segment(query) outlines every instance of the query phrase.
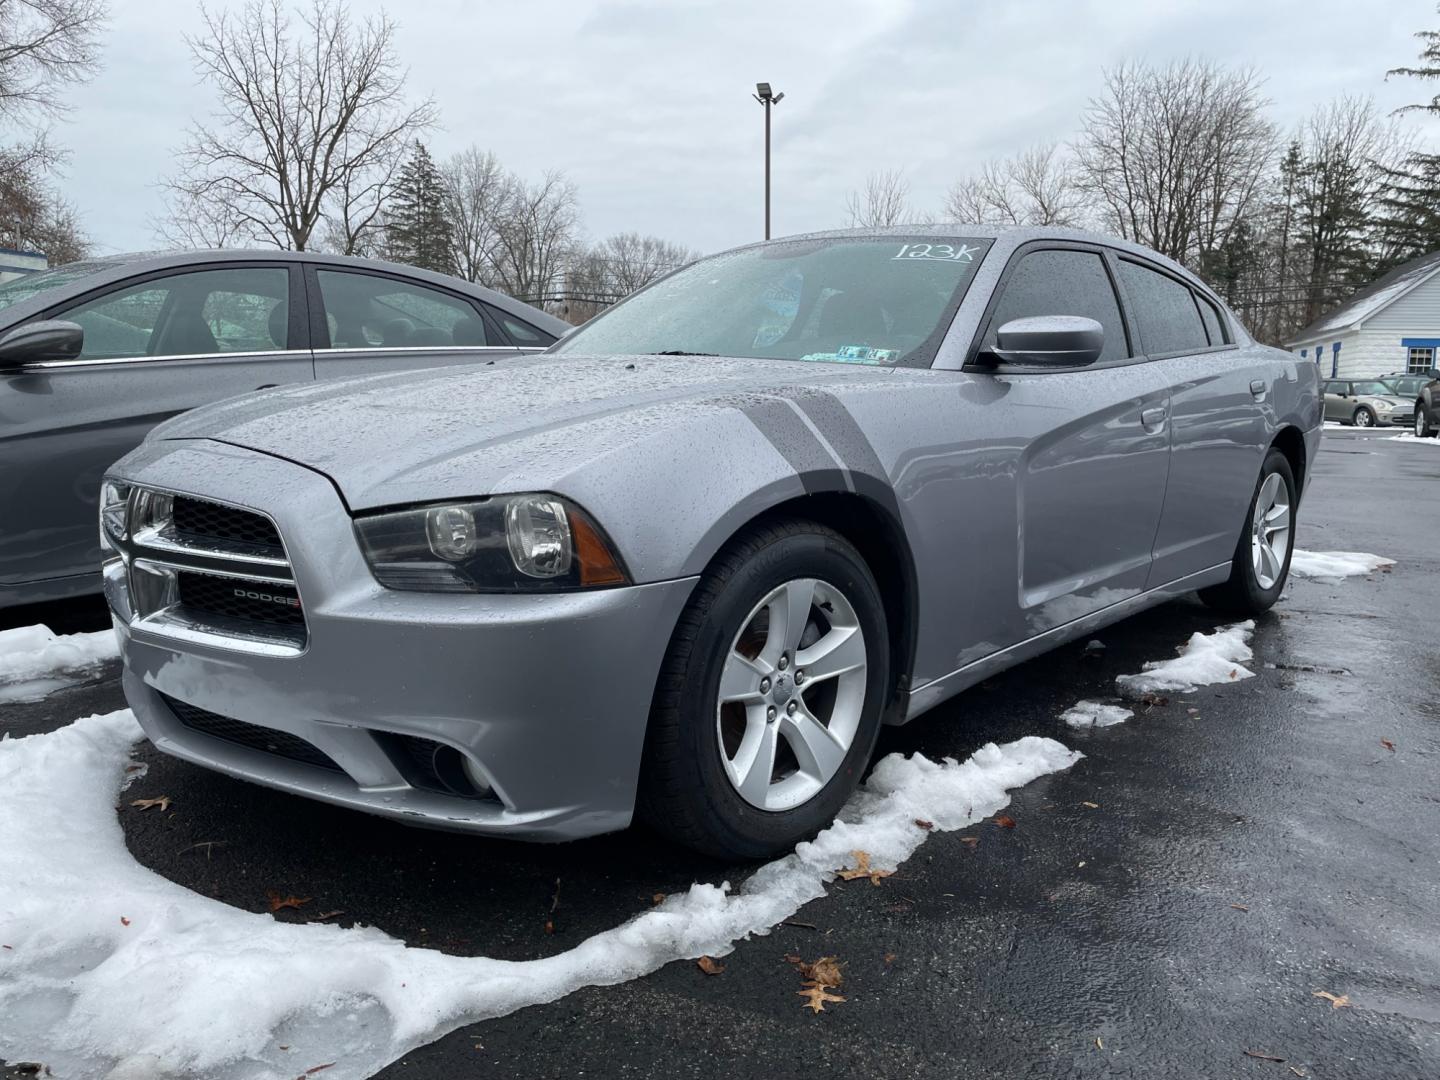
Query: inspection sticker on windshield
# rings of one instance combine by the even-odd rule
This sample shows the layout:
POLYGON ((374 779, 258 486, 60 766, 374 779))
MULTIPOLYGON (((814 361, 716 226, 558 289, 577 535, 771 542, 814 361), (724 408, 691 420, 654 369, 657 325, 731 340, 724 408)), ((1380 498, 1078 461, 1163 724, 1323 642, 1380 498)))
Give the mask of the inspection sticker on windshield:
POLYGON ((879 364, 892 363, 899 359, 899 350, 867 347, 859 345, 842 345, 832 353, 813 353, 802 356, 801 360, 864 364, 879 364))
POLYGON ((956 245, 945 243, 913 243, 903 245, 891 259, 896 260, 915 260, 971 262, 978 248, 963 244, 956 245))

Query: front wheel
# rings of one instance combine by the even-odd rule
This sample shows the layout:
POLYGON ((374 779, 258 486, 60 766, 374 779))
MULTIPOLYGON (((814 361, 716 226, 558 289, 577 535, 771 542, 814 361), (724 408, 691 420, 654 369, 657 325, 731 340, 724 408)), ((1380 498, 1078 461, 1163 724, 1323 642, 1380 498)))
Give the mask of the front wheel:
POLYGON ((1416 403, 1414 422, 1414 432, 1417 438, 1432 438, 1436 436, 1436 429, 1432 426, 1423 400, 1416 403))
POLYGON ((1278 600, 1288 576, 1293 546, 1297 493, 1291 467, 1283 452, 1273 448, 1267 453, 1246 518, 1245 525, 1233 556, 1229 578, 1222 584, 1201 590, 1200 595, 1206 604, 1230 614, 1253 616, 1264 613, 1278 600))
POLYGON ((760 526, 733 542, 708 569, 678 624, 657 685, 642 765, 639 814, 651 827, 692 848, 725 858, 763 858, 793 847, 829 824, 858 784, 874 746, 890 684, 888 631, 878 587, 862 557, 841 535, 819 524, 796 520, 760 526))
POLYGON ((1362 406, 1355 410, 1352 419, 1353 426, 1368 428, 1376 425, 1376 416, 1372 409, 1367 406, 1362 406))

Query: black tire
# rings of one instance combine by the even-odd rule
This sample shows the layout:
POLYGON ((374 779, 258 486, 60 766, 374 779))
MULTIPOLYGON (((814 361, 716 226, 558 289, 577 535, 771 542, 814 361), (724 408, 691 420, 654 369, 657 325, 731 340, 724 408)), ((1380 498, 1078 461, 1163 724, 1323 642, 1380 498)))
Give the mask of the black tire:
POLYGON ((1377 423, 1376 415, 1370 407, 1366 406, 1361 406, 1355 410, 1352 416, 1352 425, 1359 427, 1374 427, 1377 423))
POLYGON ((891 686, 888 630, 878 586, 863 558, 839 533, 810 521, 786 519, 756 526, 728 545, 706 571, 676 626, 658 681, 645 742, 637 809, 639 817, 653 829, 686 846, 724 859, 760 859, 785 851, 829 825, 862 778, 872 753, 891 686), (746 803, 726 775, 716 717, 721 669, 733 641, 756 606, 775 588, 798 578, 817 578, 839 589, 850 602, 865 636, 867 677, 860 723, 838 770, 818 793, 794 809, 771 811, 746 803))
POLYGON ((1417 437, 1424 438, 1435 438, 1438 430, 1432 426, 1429 414, 1423 399, 1419 399, 1416 404, 1414 431, 1417 437))
POLYGON ((1281 451, 1272 447, 1267 454, 1246 511, 1243 528, 1233 556, 1229 578, 1224 583, 1200 590, 1200 598, 1209 606, 1228 615, 1247 617, 1257 616, 1269 610, 1279 598, 1287 581, 1294 544, 1296 512, 1298 508, 1298 495, 1290 463, 1281 451), (1262 588, 1256 577, 1251 555, 1251 536, 1257 498, 1266 479, 1275 472, 1280 475, 1288 493, 1291 517, 1289 541, 1281 571, 1272 587, 1268 589, 1262 588))

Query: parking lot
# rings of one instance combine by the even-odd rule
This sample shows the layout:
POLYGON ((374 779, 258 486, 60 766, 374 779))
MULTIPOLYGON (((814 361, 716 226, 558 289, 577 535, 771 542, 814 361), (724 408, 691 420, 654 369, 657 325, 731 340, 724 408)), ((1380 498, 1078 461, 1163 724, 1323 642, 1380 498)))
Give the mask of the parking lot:
MULTIPOLYGON (((1440 443, 1328 428, 1300 525, 1301 549, 1371 552, 1398 560, 1392 571, 1338 580, 1294 580, 1287 598, 1256 625, 1252 678, 1150 702, 1121 726, 1075 731, 1058 718, 1076 699, 1113 695, 1115 679, 1221 623, 1194 601, 1179 600, 1101 632, 1104 650, 1072 645, 995 678, 906 728, 885 731, 879 752, 965 759, 985 743, 1048 735, 1085 754, 1075 766, 1019 788, 1003 816, 959 831, 935 831, 891 877, 839 881, 769 933, 740 942, 708 975, 692 960, 673 961, 653 974, 460 1026, 382 1069, 380 1077, 537 1076, 1087 1076, 1432 1077, 1440 1074, 1440 800, 1439 663, 1431 630, 1440 596, 1433 537, 1440 534, 1440 443), (836 956, 844 981, 822 1014, 805 1008, 796 963, 836 956)), ((637 832, 561 846, 525 846, 415 830, 240 783, 141 748, 135 754, 149 769, 125 794, 119 812, 129 850, 140 864, 197 893, 250 912, 269 912, 276 897, 305 901, 274 913, 282 921, 374 926, 414 947, 513 961, 558 955, 697 881, 740 883, 753 868, 707 862, 637 832), (131 801, 164 796, 169 807, 138 810, 131 801)), ((113 664, 98 678, 35 703, 0 706, 0 730, 14 737, 56 730, 77 717, 125 707, 113 664)), ((12 612, 4 625, 46 620, 59 632, 105 626, 98 605, 12 612)))

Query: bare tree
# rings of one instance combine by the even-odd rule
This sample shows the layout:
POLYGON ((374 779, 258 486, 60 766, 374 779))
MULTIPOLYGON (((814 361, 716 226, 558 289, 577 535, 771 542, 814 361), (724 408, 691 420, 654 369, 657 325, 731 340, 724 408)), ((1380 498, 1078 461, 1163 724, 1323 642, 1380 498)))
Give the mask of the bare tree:
POLYGON ((1090 103, 1076 148, 1081 184, 1097 201, 1108 228, 1181 261, 1193 261, 1223 245, 1251 208, 1276 151, 1276 133, 1264 116, 1260 77, 1252 70, 1229 71, 1209 62, 1186 60, 1159 69, 1131 62, 1105 73, 1105 93, 1090 103))
POLYGON ((210 197, 202 198, 188 192, 171 192, 167 200, 167 213, 150 219, 151 229, 158 241, 167 247, 181 249, 220 249, 247 242, 250 234, 238 211, 216 193, 210 197))
POLYGON ((613 235, 572 259, 565 275, 563 317, 575 324, 583 323, 605 308, 662 276, 699 258, 699 252, 657 237, 628 232, 613 235))
MULTIPOLYGON (((188 40, 199 74, 217 88, 222 106, 216 124, 195 123, 180 154, 180 170, 167 181, 174 215, 215 206, 251 239, 288 249, 304 250, 338 197, 351 213, 357 205, 378 206, 384 186, 375 184, 411 139, 435 122, 436 110, 432 100, 411 106, 403 100, 407 74, 394 55, 394 25, 384 14, 355 26, 340 0, 313 0, 296 29, 278 0, 249 0, 238 15, 202 9, 206 32, 188 40)), ((341 232, 359 235, 351 217, 341 232)))
POLYGON ((493 153, 473 147, 451 157, 442 167, 454 237, 454 262, 460 274, 468 280, 488 285, 496 282, 503 223, 506 212, 516 203, 515 190, 518 181, 505 171, 493 153))
POLYGON ((867 175, 863 188, 851 192, 847 199, 847 210, 851 226, 866 228, 898 224, 913 217, 908 205, 910 186, 902 170, 883 170, 867 175))
POLYGON ((56 94, 60 87, 89 80, 99 63, 99 36, 108 14, 104 0, 0 0, 0 117, 12 122, 29 115, 56 116, 68 108, 56 94))
POLYGON ((534 184, 514 183, 501 214, 495 263, 495 286, 512 296, 537 304, 552 300, 558 295, 564 272, 577 244, 579 225, 578 195, 574 186, 561 172, 549 172, 534 184))
POLYGON ((986 163, 979 174, 957 181, 947 194, 943 212, 953 221, 995 225, 1037 225, 1068 226, 1080 224, 1086 211, 1087 199, 1077 182, 1072 165, 1061 155, 1057 144, 1051 143, 1034 146, 1012 157, 986 163))

